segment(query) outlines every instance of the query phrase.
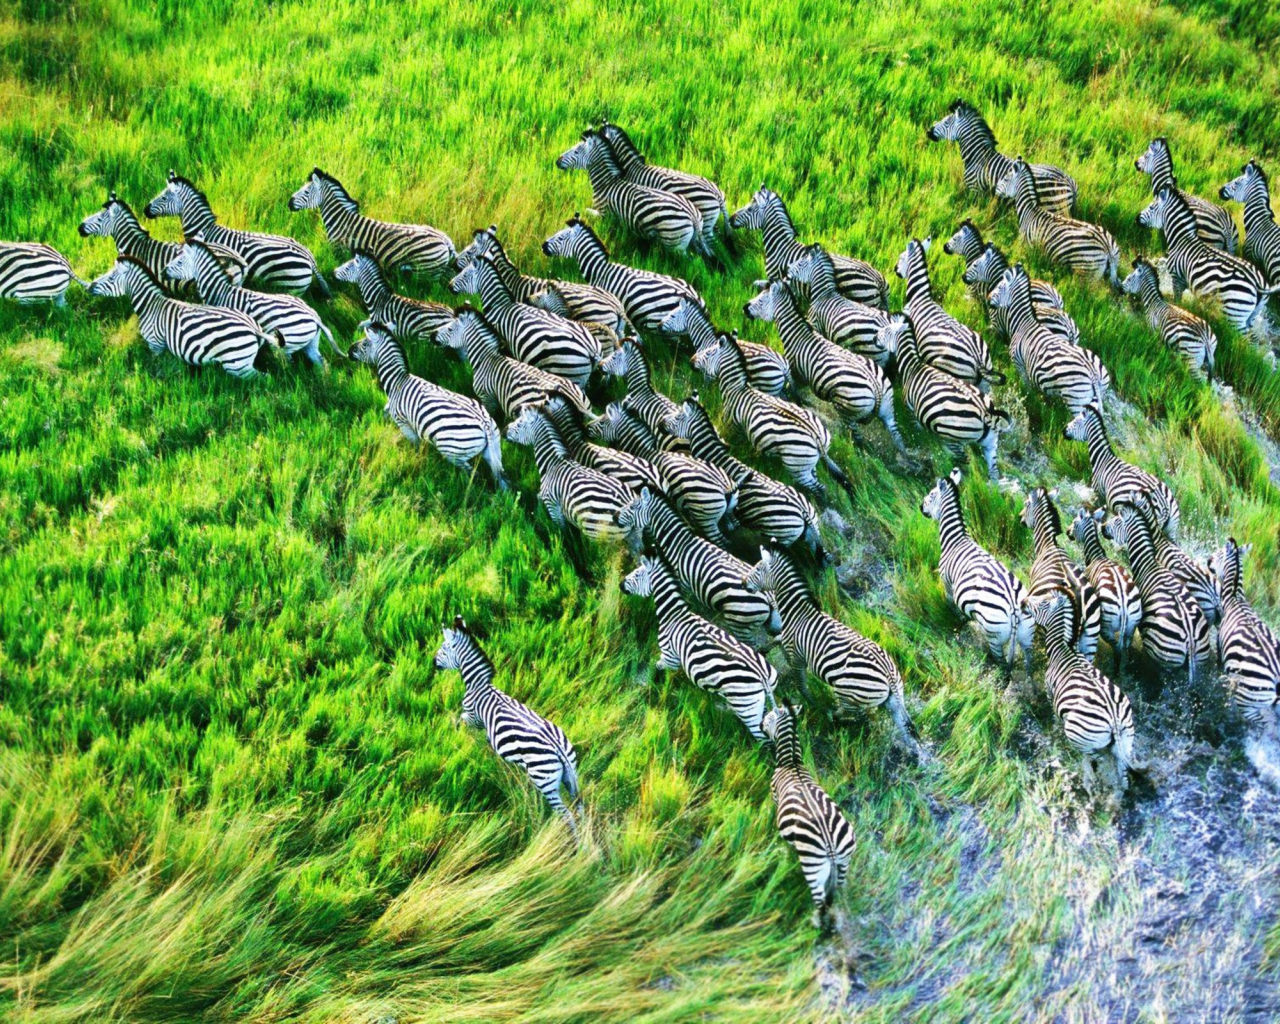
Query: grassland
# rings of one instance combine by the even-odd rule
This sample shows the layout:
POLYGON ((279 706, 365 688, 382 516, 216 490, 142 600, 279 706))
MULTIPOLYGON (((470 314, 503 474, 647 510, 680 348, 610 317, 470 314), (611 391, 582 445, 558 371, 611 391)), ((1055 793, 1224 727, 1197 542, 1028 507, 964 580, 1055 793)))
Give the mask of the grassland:
MULTIPOLYGON (((825 602, 897 657, 933 761, 920 768, 895 758, 884 718, 837 727, 820 699, 808 711, 815 765, 860 834, 838 943, 817 940, 795 863, 773 834, 766 755, 744 743, 737 724, 676 678, 655 679, 653 615, 619 593, 624 557, 557 537, 535 500, 536 468, 509 447, 518 493, 503 494, 400 442, 363 367, 276 367, 246 384, 149 356, 125 307, 73 292, 69 310, 0 308, 0 1011, 13 1021, 340 1020, 850 1020, 1265 1019, 1276 966, 1273 792, 1260 791, 1241 736, 1208 695, 1161 696, 1148 678, 1130 679, 1158 784, 1119 814, 1085 804, 1042 698, 1010 690, 961 633, 935 579, 936 533, 916 510, 929 479, 897 472, 884 446, 835 445, 858 485, 837 501, 844 567, 820 581, 825 602), (461 681, 430 668, 440 622, 457 612, 483 628, 503 685, 562 724, 580 750, 591 840, 573 854, 531 790, 457 723, 461 681)), ((1252 155, 1274 162, 1280 121, 1277 14, 1261 3, 849 4, 571 4, 24 2, 0 16, 0 237, 48 240, 88 276, 110 265, 110 243, 77 238, 75 225, 113 189, 140 208, 174 168, 202 183, 226 223, 292 233, 314 247, 326 271, 339 260, 313 216, 288 214, 283 201, 316 163, 340 177, 374 215, 432 222, 458 239, 493 221, 518 262, 545 268, 538 243, 589 197, 585 180, 555 172, 552 158, 602 114, 628 127, 656 161, 714 175, 736 204, 763 180, 784 195, 809 235, 890 268, 909 233, 944 239, 966 215, 1048 275, 995 205, 962 194, 958 153, 925 143, 924 128, 959 94, 987 110, 1006 149, 1068 166, 1081 184, 1084 214, 1111 227, 1129 258, 1158 244, 1132 221, 1146 196, 1131 161, 1157 133, 1171 137, 1183 187, 1209 196, 1252 155)), ((1071 311, 1116 378, 1123 446, 1175 485, 1197 550, 1229 534, 1255 543, 1248 589, 1272 622, 1280 601, 1279 500, 1267 454, 1280 429, 1280 383, 1261 355, 1218 322, 1223 388, 1194 382, 1139 321, 1101 288, 1061 280, 1071 311)), ((1085 453, 1060 437, 1065 416, 1011 385, 999 397, 1020 421, 1004 448, 1006 473, 1023 485, 1083 481, 1085 453)), ((761 267, 757 243, 743 241, 730 267, 712 269, 640 250, 604 224, 617 256, 688 276, 722 324, 734 325, 761 267)), ((965 504, 979 538, 1023 567, 1029 554, 1018 494, 974 479, 965 504)), ((955 262, 934 249, 935 282, 952 307, 977 326, 955 262)), ((416 351, 415 370, 465 391, 466 370, 439 352, 416 351)), ((694 385, 681 355, 665 352, 658 380, 674 396, 694 385)), ((321 309, 345 339, 361 316, 347 293, 321 309)))

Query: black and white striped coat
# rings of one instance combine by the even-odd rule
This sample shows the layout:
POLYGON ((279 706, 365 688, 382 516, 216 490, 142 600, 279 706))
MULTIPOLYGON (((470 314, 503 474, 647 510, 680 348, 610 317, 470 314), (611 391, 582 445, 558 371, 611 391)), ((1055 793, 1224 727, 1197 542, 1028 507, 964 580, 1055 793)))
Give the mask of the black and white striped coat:
POLYGON ((781 836, 795 851, 815 906, 817 924, 824 929, 830 925, 830 912, 837 893, 844 885, 856 842, 853 830, 839 807, 814 779, 805 766, 795 709, 782 705, 765 716, 762 729, 773 744, 775 764, 771 787, 776 810, 776 824, 781 836))
POLYGON ((1066 439, 1087 443, 1091 475, 1091 486, 1109 510, 1115 512, 1121 503, 1133 503, 1142 498, 1147 499, 1157 527, 1176 540, 1180 518, 1180 509, 1176 498, 1169 486, 1151 474, 1119 458, 1113 450, 1108 437, 1100 408, 1089 404, 1063 428, 1066 439))
POLYGON ((695 685, 722 700, 755 740, 766 739, 760 725, 767 710, 774 706, 777 672, 762 655, 718 626, 696 614, 683 599, 678 582, 661 558, 647 556, 622 582, 623 591, 634 596, 653 598, 658 622, 659 670, 683 671, 695 685))
POLYGON ((393 292, 380 265, 372 255, 359 251, 352 259, 341 265, 333 272, 336 280, 357 285, 363 305, 370 318, 386 324, 402 344, 414 341, 438 341, 438 331, 454 321, 454 310, 445 304, 402 296, 393 292))
MULTIPOLYGON (((790 367, 785 357, 766 345, 741 340, 739 344, 747 363, 748 376, 752 386, 768 394, 783 395, 792 384, 790 367)), ((698 302, 683 298, 677 308, 662 324, 663 331, 673 335, 688 335, 696 352, 719 344, 719 333, 710 320, 704 307, 698 302)))
POLYGON ((491 747, 502 759, 524 770, 555 812, 562 817, 575 837, 577 832, 574 814, 565 803, 562 791, 567 791, 571 801, 578 799, 579 789, 576 752, 563 730, 493 685, 494 667, 460 617, 456 617, 452 628, 443 627, 443 641, 435 656, 434 663, 437 669, 459 671, 463 679, 462 721, 468 725, 484 729, 491 747))
POLYGON ((676 404, 667 396, 655 388, 652 381, 652 372, 644 349, 636 338, 624 339, 616 350, 600 364, 602 372, 610 376, 620 377, 626 382, 628 407, 654 434, 665 449, 684 447, 666 431, 665 419, 677 410, 676 404))
POLYGON ((843 709, 886 707, 904 741, 912 746, 914 730, 905 707, 902 677, 895 663, 881 647, 822 610, 801 573, 784 551, 761 547, 761 559, 746 578, 746 588, 772 594, 777 603, 782 623, 780 642, 785 654, 799 672, 809 671, 830 687, 843 709))
POLYGON ((1144 518, 1151 533, 1156 559, 1160 566, 1174 575, 1193 598, 1210 624, 1217 624, 1221 613, 1221 602, 1210 572, 1182 550, 1180 546, 1166 536, 1152 519, 1149 503, 1144 499, 1136 503, 1139 514, 1144 518))
POLYGON ((456 293, 471 293, 479 296, 486 318, 515 358, 583 386, 587 384, 602 355, 600 339, 582 324, 553 313, 517 301, 500 278, 491 257, 479 256, 451 280, 450 287, 456 293))
POLYGON ((372 366, 380 386, 386 396, 384 411, 411 443, 427 440, 449 463, 467 470, 477 456, 484 459, 500 489, 509 486, 503 472, 500 434, 492 416, 474 399, 455 393, 410 373, 403 349, 386 325, 375 322, 365 322, 365 336, 350 351, 351 358, 372 366))
MULTIPOLYGON (((793 263, 801 256, 805 246, 799 239, 784 202, 776 193, 762 185, 749 203, 735 212, 730 219, 730 226, 736 229, 758 230, 762 232, 766 275, 769 280, 780 279, 788 273, 793 263)), ((849 256, 830 254, 835 267, 837 289, 847 297, 884 310, 888 310, 888 286, 883 274, 869 263, 849 256)))
POLYGON ((802 314, 790 285, 785 280, 772 282, 766 292, 745 306, 748 317, 773 320, 793 375, 801 383, 807 385, 817 398, 831 403, 849 425, 862 424, 879 417, 896 447, 906 450, 895 417, 892 386, 883 369, 870 358, 840 346, 815 331, 812 325, 802 314))
POLYGON ((1029 491, 1021 513, 1021 520, 1033 533, 1035 556, 1029 572, 1028 593, 1034 599, 1061 590, 1071 595, 1074 606, 1073 622, 1078 632, 1073 632, 1069 638, 1074 650, 1091 661, 1095 658, 1101 627, 1101 603, 1087 575, 1065 555, 1058 542, 1062 529, 1061 517, 1051 495, 1041 486, 1029 491))
POLYGON ((1031 661, 1034 623, 1025 606, 1026 588, 1008 568, 971 538, 967 532, 960 503, 959 488, 962 478, 961 470, 955 469, 948 477, 940 478, 921 503, 922 514, 938 523, 941 548, 939 572, 947 600, 977 627, 992 655, 1012 666, 1021 650, 1028 669, 1031 661))
POLYGON ((437 339, 443 345, 462 353, 472 368, 474 392, 490 412, 500 412, 506 421, 514 420, 525 408, 541 405, 549 396, 560 395, 583 415, 591 412, 590 402, 580 387, 573 382, 502 354, 497 333, 481 313, 465 305, 454 320, 440 330, 437 339))
POLYGON ((1200 378, 1212 378, 1217 344, 1216 335, 1206 321, 1187 310, 1169 303, 1160 291, 1157 271, 1146 259, 1136 259, 1133 270, 1122 282, 1122 292, 1133 297, 1144 313, 1149 324, 1158 334, 1162 342, 1182 359, 1193 373, 1200 378))
POLYGON ((89 285, 89 293, 96 296, 129 297, 138 318, 139 331, 152 352, 168 351, 191 366, 219 365, 232 376, 246 378, 258 375, 254 363, 261 346, 275 342, 276 338, 265 333, 251 317, 239 310, 192 304, 168 297, 147 267, 131 257, 121 256, 112 268, 89 285))
POLYGON ((540 476, 539 497, 553 523, 560 528, 570 523, 591 540, 609 543, 625 543, 633 550, 639 550, 639 532, 619 524, 618 517, 634 496, 628 487, 603 473, 580 464, 570 458, 566 448, 548 417, 538 408, 527 408, 507 427, 507 436, 512 442, 531 447, 540 476))
POLYGON ((556 165, 560 170, 586 169, 592 188, 594 205, 599 211, 612 213, 638 235, 673 251, 686 252, 691 245, 699 251, 709 252, 702 215, 694 204, 681 195, 635 182, 625 177, 609 143, 596 131, 587 130, 578 142, 557 159, 556 165))
POLYGON ((884 330, 885 345, 896 353, 899 387, 906 404, 922 427, 940 439, 957 458, 962 457, 966 444, 977 444, 982 452, 991 479, 998 479, 996 460, 999 431, 998 422, 1012 423, 1009 414, 995 407, 989 394, 984 394, 971 384, 961 381, 926 363, 917 354, 911 319, 896 313, 884 330))
POLYGON ((431 226, 378 221, 361 215, 359 204, 336 179, 317 168, 312 171, 304 185, 290 197, 288 208, 293 211, 318 208, 327 236, 331 242, 354 252, 361 251, 369 253, 387 270, 443 278, 455 267, 456 251, 453 242, 445 233, 431 226))
POLYGON ((798 297, 807 291, 808 303, 805 315, 818 332, 832 341, 872 360, 883 368, 888 364, 891 354, 881 346, 882 331, 890 316, 885 310, 848 298, 839 291, 836 285, 835 266, 830 255, 820 245, 807 246, 793 263, 785 279, 798 287, 792 288, 798 297))
POLYGON ((808 499, 797 490, 754 469, 733 456, 717 432, 709 416, 695 396, 686 400, 665 424, 671 433, 688 441, 693 455, 722 469, 736 483, 738 499, 734 514, 738 521, 764 538, 772 538, 782 545, 790 545, 803 541, 820 562, 824 558, 816 510, 808 499))
POLYGON ((1030 385, 1047 397, 1060 399, 1074 415, 1091 402, 1100 405, 1110 385, 1110 375, 1098 356, 1082 346, 1068 343, 1052 332, 1036 317, 1031 301, 1030 280, 1024 268, 1018 265, 1007 270, 990 296, 991 307, 1004 311, 1010 333, 1010 354, 1019 372, 1030 385))
POLYGON ((75 281, 85 288, 89 285, 77 276, 65 257, 51 246, 42 243, 24 242, 0 242, 0 299, 7 299, 23 305, 48 301, 60 306, 65 305, 65 293, 71 282, 75 281))
POLYGON ((1070 744, 1085 755, 1086 779, 1093 779, 1093 756, 1109 749, 1115 761, 1118 788, 1123 791, 1127 786, 1129 771, 1135 768, 1133 707, 1126 695, 1074 647, 1072 637, 1080 631, 1076 608, 1068 591, 1052 590, 1031 598, 1029 608, 1036 625, 1041 629, 1048 662, 1044 679, 1052 698, 1055 713, 1070 744))
POLYGON ((1141 628, 1142 649, 1162 670, 1169 671, 1185 668, 1191 680, 1213 660, 1209 623, 1196 601, 1174 574, 1162 566, 1157 558, 1153 535, 1146 516, 1140 514, 1138 505, 1123 503, 1103 527, 1103 533, 1126 552, 1131 570, 1142 595, 1143 613, 1141 628))
MULTIPOLYGON (((959 144, 964 168, 964 183, 967 190, 988 194, 998 194, 997 186, 1013 166, 1013 160, 998 152, 994 134, 980 113, 968 103, 959 100, 952 104, 948 114, 928 128, 927 135, 931 141, 950 141, 959 144)), ((1076 183, 1065 171, 1053 165, 1031 164, 1030 168, 1046 209, 1069 213, 1075 204, 1078 190, 1076 183)))
POLYGON ((630 323, 638 330, 657 332, 668 316, 675 311, 682 299, 701 301, 696 291, 683 280, 656 272, 638 269, 611 261, 607 250, 589 226, 575 216, 564 228, 544 241, 542 248, 546 255, 576 260, 582 274, 590 284, 609 292, 621 302, 630 323))
POLYGON ((1175 188, 1167 185, 1138 216, 1139 225, 1163 231, 1166 247, 1166 265, 1172 281, 1175 302, 1187 288, 1199 298, 1216 297, 1221 303, 1226 319, 1240 332, 1253 334, 1259 341, 1268 342, 1276 333, 1270 307, 1280 290, 1280 282, 1269 287, 1261 271, 1249 261, 1203 244, 1197 233, 1194 215, 1175 188))
POLYGON ((266 334, 277 336, 288 354, 302 353, 314 365, 323 365, 319 347, 321 336, 325 337, 333 350, 341 356, 331 332, 312 308, 299 297, 292 295, 263 293, 236 285, 197 233, 188 237, 177 258, 165 268, 170 279, 194 281, 200 300, 209 305, 239 310, 252 318, 266 334))
POLYGON ((781 627, 776 607, 772 599, 746 590, 742 582, 750 568, 746 563, 693 533, 662 495, 644 489, 617 516, 619 527, 641 538, 666 560, 685 593, 701 608, 710 612, 736 637, 760 649, 770 645, 781 627))
POLYGON ((1249 552, 1251 545, 1240 545, 1232 538, 1210 558, 1210 568, 1218 588, 1223 609, 1217 637, 1218 650, 1223 672, 1235 703, 1247 720, 1268 726, 1274 735, 1277 728, 1276 706, 1280 701, 1280 639, 1252 608, 1243 589, 1243 556, 1249 552))
POLYGON ((600 472, 638 494, 644 487, 665 492, 668 484, 658 468, 646 459, 628 452, 592 443, 582 413, 559 396, 553 396, 545 401, 540 408, 550 421, 571 459, 579 464, 600 472))
MULTIPOLYGON (((1229 253, 1235 253, 1238 245, 1238 233, 1235 221, 1228 210, 1212 202, 1199 198, 1179 189, 1179 193, 1193 213, 1196 221, 1198 235, 1205 244, 1219 248, 1229 253)), ((1135 163, 1136 170, 1151 177, 1151 196, 1156 196, 1166 186, 1177 188, 1171 153, 1165 137, 1156 137, 1135 163)))
POLYGON ((1083 511, 1077 514, 1071 525, 1071 533, 1081 548, 1085 561, 1085 574, 1099 600, 1101 636, 1115 649, 1118 665, 1122 665, 1127 652, 1131 649, 1135 631, 1142 621, 1141 594, 1129 571, 1122 565, 1106 556, 1099 534, 1099 524, 1104 513, 1101 508, 1093 512, 1083 511))
POLYGON ((193 183, 170 170, 166 187, 144 207, 145 217, 152 218, 174 216, 179 217, 184 238, 188 240, 197 236, 207 244, 220 247, 236 254, 245 263, 245 286, 304 293, 313 285, 322 296, 329 296, 329 288, 317 268, 314 255, 302 244, 289 237, 233 229, 219 224, 206 196, 193 183))
POLYGON ((1017 212, 1020 234, 1026 242, 1041 249, 1054 262, 1073 271, 1105 279, 1114 287, 1119 283, 1119 248, 1113 236, 1101 226, 1067 217, 1043 206, 1029 165, 1019 157, 996 188, 997 195, 1013 201, 1017 212))
POLYGON ((1244 255, 1258 267, 1272 285, 1280 284, 1280 228, 1277 224, 1270 203, 1268 179, 1262 167, 1255 161, 1250 161, 1241 174, 1221 188, 1220 195, 1223 199, 1242 203, 1245 230, 1244 255))
POLYGON ((904 311, 911 319, 914 328, 917 352, 922 359, 936 368, 987 391, 992 384, 1004 384, 1004 375, 994 369, 990 350, 980 335, 948 313, 933 297, 927 262, 931 238, 910 240, 895 265, 895 272, 906 284, 904 311))

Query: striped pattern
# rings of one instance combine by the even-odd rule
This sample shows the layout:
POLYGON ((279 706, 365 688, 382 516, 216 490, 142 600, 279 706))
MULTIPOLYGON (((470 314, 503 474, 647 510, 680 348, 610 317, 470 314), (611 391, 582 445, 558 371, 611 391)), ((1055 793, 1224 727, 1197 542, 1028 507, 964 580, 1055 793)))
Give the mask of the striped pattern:
POLYGON ((965 446, 976 443, 982 452, 990 477, 998 480, 996 457, 999 436, 998 421, 1012 422, 1008 413, 995 407, 990 396, 979 391, 975 386, 959 380, 927 364, 917 354, 913 325, 909 317, 895 315, 884 330, 885 345, 897 354, 898 385, 907 405, 921 426, 940 439, 957 458, 962 458, 965 446))
POLYGON ((696 250, 709 253, 703 218, 697 207, 684 196, 636 182, 625 177, 609 143, 597 131, 587 130, 578 143, 557 158, 556 165, 560 170, 581 169, 587 172, 592 188, 594 205, 599 211, 612 213, 636 234, 671 250, 684 253, 693 245, 696 250))
POLYGON ((956 468, 948 477, 940 478, 921 504, 922 514, 938 523, 941 548, 939 571, 947 600, 977 627, 993 656, 1012 666, 1021 650, 1029 672, 1034 628, 1032 619, 1025 611, 1026 587, 1009 569, 972 539, 967 532, 960 503, 959 489, 963 474, 956 468))
MULTIPOLYGON (((955 101, 947 115, 928 128, 927 136, 932 141, 949 141, 959 144, 964 168, 965 189, 990 195, 997 194, 997 186, 1014 165, 1012 160, 998 152, 996 139, 982 115, 971 105, 963 101, 955 101)), ((1076 183, 1065 171, 1052 165, 1034 164, 1029 167, 1045 208, 1067 214, 1075 206, 1078 189, 1076 183)))
POLYGON ((1168 302, 1160 291, 1157 271, 1146 259, 1136 259, 1133 271, 1122 282, 1122 292, 1132 296, 1163 343, 1180 357, 1195 375, 1203 379, 1212 377, 1217 344, 1216 336, 1207 322, 1189 311, 1168 302))
POLYGON ((459 616, 451 628, 442 628, 443 640, 433 662, 438 669, 460 671, 464 684, 462 719, 469 726, 483 728, 492 750, 502 759, 524 770, 531 781, 576 837, 577 828, 574 816, 564 800, 562 791, 567 791, 571 800, 577 800, 579 789, 576 751, 561 729, 494 685, 494 667, 459 616))
POLYGON ((1134 634, 1142 619, 1142 603, 1140 591, 1132 577, 1125 567, 1107 557, 1101 543, 1099 525, 1104 512, 1099 508, 1093 512, 1083 511, 1077 514, 1071 525, 1071 534, 1081 547, 1085 560, 1086 576, 1099 601, 1101 634, 1115 650, 1118 665, 1123 665, 1125 657, 1132 646, 1134 634))
POLYGON ((761 724, 767 710, 774 706, 777 672, 763 656, 719 627, 696 614, 685 601, 675 578, 660 557, 643 557, 639 566, 623 580, 623 592, 636 596, 653 598, 658 622, 659 670, 683 671, 695 685, 723 701, 752 736, 760 742, 765 739, 761 724))
MULTIPOLYGON (((1213 246, 1230 253, 1235 253, 1239 241, 1237 228, 1234 219, 1228 210, 1212 202, 1178 190, 1195 217, 1197 234, 1206 245, 1213 246)), ((1177 188, 1172 158, 1166 137, 1156 137, 1135 163, 1136 170, 1151 177, 1151 195, 1156 196, 1165 187, 1177 188)))
POLYGON ((333 272, 336 280, 357 285, 362 304, 371 319, 386 324, 401 343, 438 341, 438 332, 454 320, 454 311, 448 306, 440 303, 410 298, 396 294, 392 290, 378 261, 368 253, 358 251, 352 259, 341 265, 333 272))
POLYGON ((1243 251, 1245 256, 1259 268, 1272 285, 1280 284, 1280 227, 1276 223, 1270 203, 1268 179, 1262 167, 1255 161, 1250 161, 1239 176, 1223 186, 1219 193, 1222 199, 1242 203, 1245 234, 1243 251))
POLYGON ((476 294, 480 298, 486 318, 513 356, 522 361, 585 387, 602 355, 600 339, 582 324, 548 311, 518 302, 502 281, 490 256, 478 256, 449 283, 454 292, 476 294))
POLYGON ((122 256, 112 268, 89 285, 89 293, 96 296, 129 297, 138 318, 139 331, 150 349, 156 353, 167 350, 190 366, 217 364, 232 376, 243 378, 257 376, 254 362, 262 345, 275 342, 247 314, 233 309, 194 305, 168 297, 147 267, 131 257, 122 256))
POLYGON ((793 262, 785 279, 797 286, 793 289, 798 296, 807 290, 808 297, 807 318, 818 332, 835 343, 871 359, 883 368, 888 364, 891 353, 881 346, 881 331, 888 322, 889 314, 884 310, 846 297, 837 288, 835 266, 831 256, 819 244, 804 248, 802 255, 793 262))
POLYGON ((1119 458, 1113 450, 1108 438, 1100 407, 1092 405, 1086 407, 1063 429, 1066 439, 1087 443, 1092 487, 1110 511, 1115 512, 1121 503, 1131 504, 1142 498, 1146 499, 1157 527, 1172 539, 1176 539, 1180 520, 1180 509, 1176 498, 1169 486, 1151 474, 1119 458))
POLYGON ((403 349, 386 325, 366 321, 364 338, 351 349, 351 358, 372 366, 386 398, 385 412, 411 443, 427 440, 451 465, 467 470, 477 456, 487 463, 497 485, 504 490, 508 486, 502 467, 500 435, 496 423, 479 402, 448 390, 410 373, 403 349))
POLYGON ((446 276, 455 266, 456 251, 452 239, 432 226, 383 222, 363 216, 358 203, 335 178, 316 168, 309 175, 305 184, 291 196, 287 207, 292 211, 318 209, 329 241, 350 250, 368 252, 384 269, 439 278, 446 276))
POLYGON ((193 183, 170 170, 166 187, 144 207, 144 216, 151 218, 175 216, 179 218, 184 238, 198 237, 208 244, 218 246, 235 254, 245 263, 245 286, 302 293, 313 285, 322 296, 329 296, 329 289, 317 268, 314 255, 302 244, 288 237, 233 229, 220 225, 205 195, 193 183))
POLYGON ((66 258, 51 246, 42 243, 0 242, 0 298, 26 304, 50 301, 60 306, 65 304, 65 292, 73 280, 88 287, 75 273, 66 258))
POLYGON ((602 373, 624 379, 626 383, 628 408, 654 433, 665 448, 684 447, 666 431, 665 420, 678 408, 673 401, 654 387, 648 359, 643 348, 636 339, 630 338, 623 341, 615 352, 601 363, 602 373))
POLYGON ((1034 176, 1029 166, 1019 157, 996 187, 996 195, 1013 201, 1017 212, 1020 234, 1027 243, 1040 249, 1054 262, 1072 271, 1105 279, 1114 287, 1119 283, 1119 246, 1106 229, 1091 223, 1070 218, 1043 205, 1034 176))
POLYGON ((795 710, 784 705, 767 714, 762 727, 774 746, 775 767, 771 787, 776 809, 776 824, 781 836, 795 851, 815 906, 819 925, 825 928, 831 925, 830 911, 837 893, 845 883, 849 865, 855 846, 855 836, 852 828, 838 806, 814 779, 805 766, 795 710))
MULTIPOLYGON (((785 357, 765 345, 740 340, 739 344, 747 363, 748 376, 752 387, 769 394, 782 395, 792 384, 790 367, 785 357)), ((699 303, 689 299, 682 299, 677 308, 661 325, 664 332, 674 335, 688 335, 696 352, 717 345, 720 334, 710 320, 704 307, 699 303)))
MULTIPOLYGON (((766 277, 772 280, 783 278, 806 247, 799 239, 784 202, 776 193, 762 185, 748 204, 736 211, 730 218, 730 225, 735 229, 757 230, 762 232, 766 277)), ((847 297, 884 310, 888 309, 888 287, 884 276, 869 263, 849 256, 832 254, 838 290, 847 297)))
POLYGON ((1144 501, 1139 501, 1136 506, 1152 534, 1152 543, 1158 564, 1177 578, 1194 600, 1209 623, 1217 624, 1221 613, 1221 601, 1210 572, 1165 535, 1151 519, 1149 505, 1144 501))
POLYGON ((1034 599, 1062 591, 1071 596, 1075 631, 1067 637, 1073 649, 1091 661, 1095 658, 1101 627, 1101 603, 1086 574, 1067 557, 1057 541, 1062 532, 1061 518, 1052 496, 1041 486, 1029 491, 1021 513, 1021 521, 1033 532, 1035 557, 1029 572, 1028 593, 1034 599))
POLYGON ((665 491, 668 483, 656 466, 646 459, 630 453, 592 443, 582 412, 558 395, 546 400, 540 407, 554 427, 570 458, 577 463, 601 473, 637 494, 644 488, 665 491))
POLYGON ((1240 545, 1232 538, 1210 558, 1210 566, 1221 597, 1223 612, 1219 625, 1217 642, 1222 668, 1234 702, 1250 722, 1266 724, 1275 735, 1277 724, 1276 707, 1280 700, 1280 640, 1253 610, 1243 589, 1243 559, 1252 545, 1240 545))

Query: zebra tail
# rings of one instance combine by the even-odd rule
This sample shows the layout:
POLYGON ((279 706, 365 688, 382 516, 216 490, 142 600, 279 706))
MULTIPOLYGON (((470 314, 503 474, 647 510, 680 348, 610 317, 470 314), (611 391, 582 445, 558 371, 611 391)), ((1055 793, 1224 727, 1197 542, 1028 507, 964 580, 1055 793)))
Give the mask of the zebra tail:
POLYGON ((327 282, 317 268, 313 273, 311 285, 319 293, 322 298, 328 299, 332 297, 332 292, 327 282))
POLYGON ((856 496, 852 483, 845 471, 834 461, 829 454, 824 452, 821 457, 823 463, 832 476, 841 486, 852 499, 856 496))
POLYGON ((562 766, 562 778, 563 784, 573 799, 579 802, 580 787, 576 767, 571 758, 561 751, 558 756, 562 766))
POLYGON ((345 359, 347 357, 337 345, 336 341, 331 331, 323 321, 320 321, 320 329, 328 341, 329 345, 337 357, 345 359))
POLYGON ((72 270, 71 273, 71 278, 84 289, 87 290, 92 282, 83 279, 72 270))
POLYGON ((890 695, 886 702, 886 706, 897 728, 906 736, 915 741, 919 741, 919 733, 914 723, 907 712, 903 695, 900 690, 895 689, 890 695))

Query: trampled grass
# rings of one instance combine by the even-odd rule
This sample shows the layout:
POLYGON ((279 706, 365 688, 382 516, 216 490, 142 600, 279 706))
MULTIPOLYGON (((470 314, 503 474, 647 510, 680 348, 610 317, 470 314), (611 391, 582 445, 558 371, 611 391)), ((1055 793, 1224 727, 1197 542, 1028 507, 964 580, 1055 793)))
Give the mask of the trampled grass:
MULTIPOLYGON (((0 309, 0 1009, 13 1020, 417 1020, 1194 1019, 1209 1005, 1230 1020, 1255 1010, 1280 950, 1271 880, 1187 852, 1182 799, 1147 796, 1121 814, 1080 806, 1075 758, 1055 736, 1043 697, 1011 692, 961 632, 936 583, 937 533, 917 509, 929 479, 896 470, 877 431, 867 452, 841 437, 834 453, 856 475, 853 499, 838 498, 845 566, 818 581, 825 601, 897 657, 933 761, 918 769, 895 756, 884 716, 837 726, 819 690, 807 716, 814 764, 860 834, 838 944, 817 940, 795 861, 773 833, 768 757, 682 679, 656 679, 653 613, 619 592, 625 557, 557 536, 536 502, 532 460, 507 446, 518 493, 503 495, 401 442, 364 367, 275 367, 247 384, 148 355, 124 306, 72 292, 70 309, 0 309), (461 682, 430 667, 440 623, 458 612, 481 629, 504 686, 564 727, 580 751, 591 839, 573 854, 531 789, 458 722, 461 682), (1205 964, 1193 943, 1236 933, 1196 919, 1146 940, 1152 871, 1195 890, 1211 867, 1223 909, 1255 894, 1264 908, 1235 918, 1252 939, 1205 964)), ((1154 134, 1170 136, 1182 187, 1209 197, 1251 157, 1275 161, 1280 88, 1276 15, 1259 4, 819 4, 454 4, 24 3, 0 18, 0 237, 50 241, 87 277, 110 265, 110 243, 77 238, 76 226, 113 188, 140 210, 173 167, 202 184, 225 223, 297 235, 330 271, 339 259, 313 215, 289 215, 283 203, 315 164, 340 177, 373 215, 437 224, 462 244, 473 227, 496 222, 514 259, 542 273, 540 241, 590 199, 586 178, 556 172, 553 158, 603 114, 627 127, 655 161, 713 175, 736 206, 763 180, 785 196, 804 233, 889 269, 910 234, 944 240, 966 215, 1048 277, 997 206, 962 193, 958 152, 925 142, 924 129, 959 94, 986 110, 1006 150, 1066 165, 1081 184, 1083 213, 1114 230, 1128 258, 1159 247, 1132 219, 1147 197, 1131 162, 1154 134)), ((1138 319, 1097 286, 1059 279, 1071 310, 1118 384, 1117 436, 1129 455, 1173 483, 1196 551, 1231 534, 1255 544, 1247 581, 1256 604, 1274 622, 1280 583, 1270 439, 1280 436, 1280 383, 1262 355, 1218 321, 1223 388, 1195 382, 1138 319)), ((1188 724, 1136 677, 1140 734, 1167 757, 1171 790, 1189 778, 1246 818, 1253 777, 1231 726, 1188 724)), ((999 397, 1019 418, 1003 449, 1008 473, 1023 484, 1083 482, 1085 453, 1060 435, 1067 418, 1012 383, 999 397)), ((721 324, 735 327, 761 266, 758 241, 739 238, 728 268, 643 251, 607 222, 601 229, 617 257, 688 276, 721 324)), ((978 538, 1025 567, 1031 543, 1016 518, 1022 497, 972 478, 965 504, 978 538)), ((982 320, 940 244, 931 259, 937 290, 975 326, 982 320)), ((412 352, 416 371, 466 391, 467 371, 440 351, 412 352)), ((657 381, 675 397, 697 385, 680 353, 660 351, 657 381)), ((346 292, 319 308, 345 340, 361 316, 346 292)))

